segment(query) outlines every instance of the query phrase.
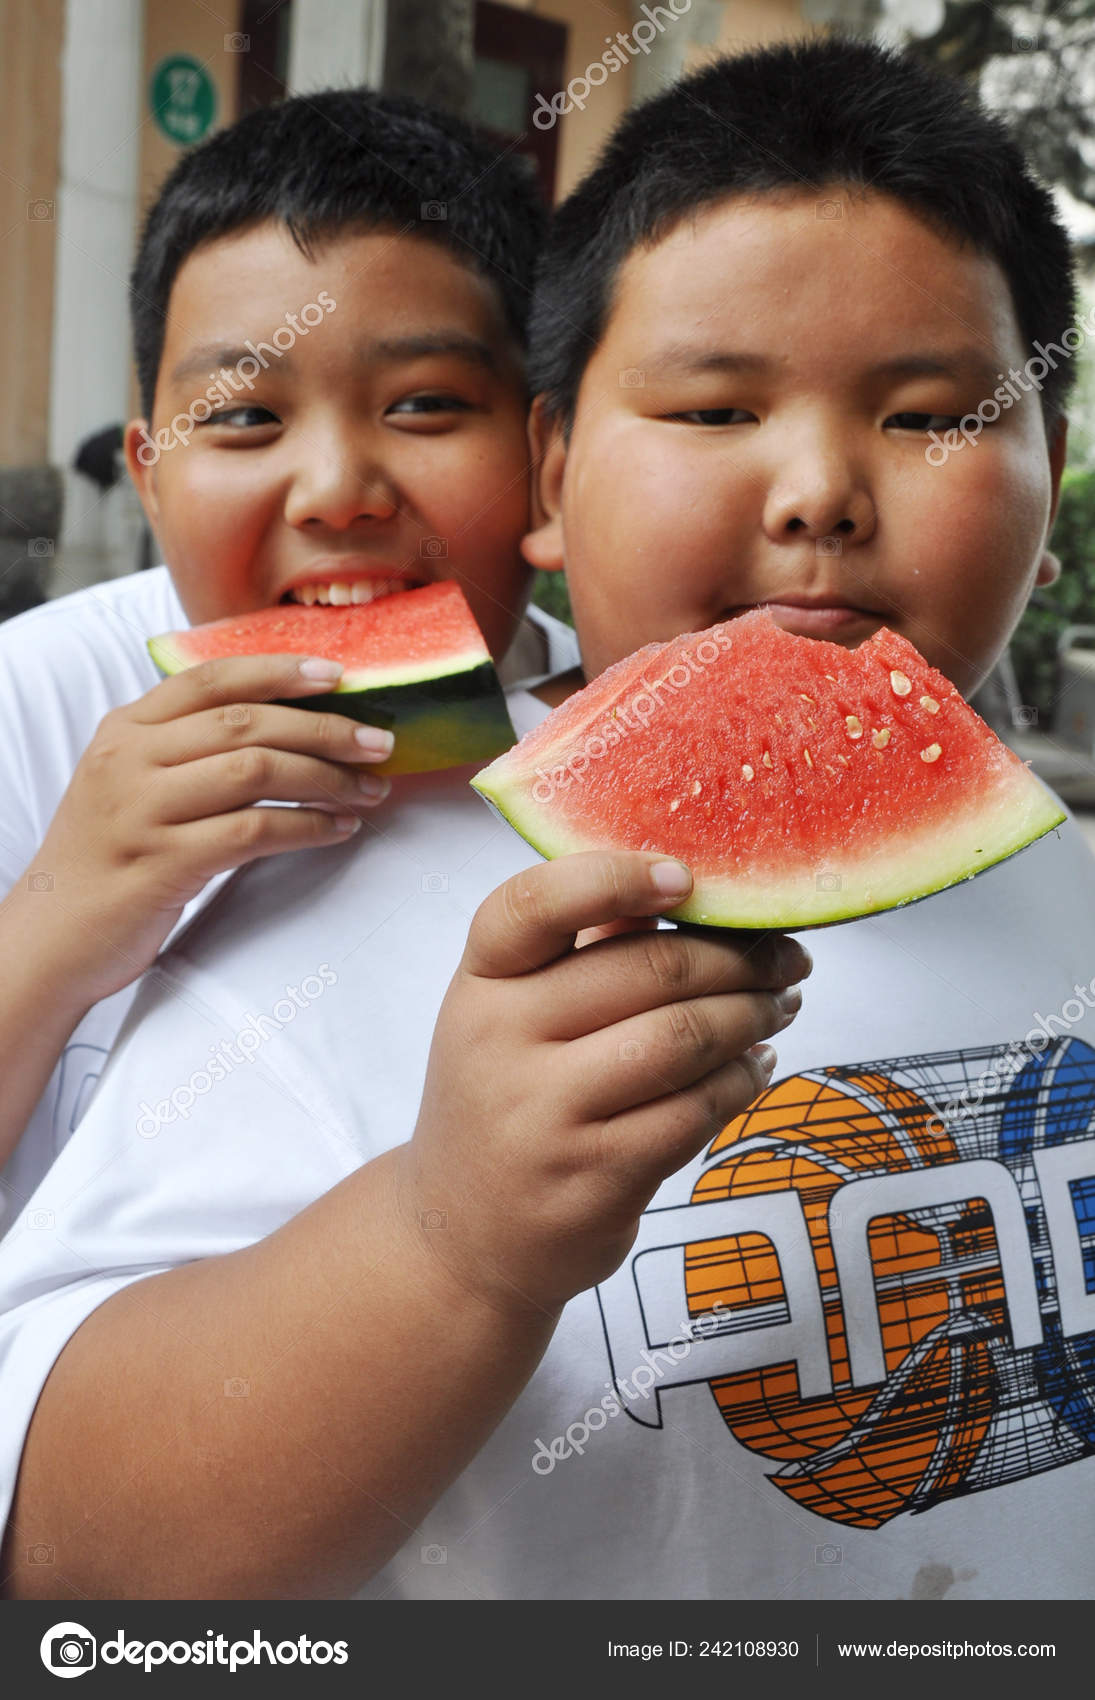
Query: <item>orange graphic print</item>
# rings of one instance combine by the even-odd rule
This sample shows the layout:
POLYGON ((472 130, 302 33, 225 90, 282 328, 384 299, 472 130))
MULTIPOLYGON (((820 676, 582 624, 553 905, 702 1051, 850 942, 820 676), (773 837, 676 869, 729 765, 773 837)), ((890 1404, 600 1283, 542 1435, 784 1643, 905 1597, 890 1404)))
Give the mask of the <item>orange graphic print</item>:
MULTIPOLYGON (((959 1493, 992 1421, 996 1387, 990 1341, 1006 1332, 1005 1294, 991 1213, 980 1199, 873 1220, 868 1235, 875 1290, 857 1301, 877 1306, 887 1374, 880 1386, 855 1387, 851 1380, 843 1299, 837 1283, 828 1212, 838 1187, 871 1173, 933 1167, 958 1160, 954 1140, 918 1093, 869 1067, 796 1076, 773 1085, 714 1141, 709 1156, 726 1155, 705 1170, 692 1193, 693 1204, 797 1189, 804 1212, 820 1288, 833 1381, 832 1394, 804 1400, 792 1362, 742 1371, 709 1384, 729 1429, 741 1444, 783 1465, 772 1479, 789 1497, 816 1514, 857 1528, 877 1528, 904 1510, 959 1493)), ((779 1316, 785 1292, 772 1242, 757 1233, 691 1244, 685 1252, 685 1285, 691 1317, 710 1313, 720 1300, 739 1325, 753 1312, 759 1327, 779 1316)))

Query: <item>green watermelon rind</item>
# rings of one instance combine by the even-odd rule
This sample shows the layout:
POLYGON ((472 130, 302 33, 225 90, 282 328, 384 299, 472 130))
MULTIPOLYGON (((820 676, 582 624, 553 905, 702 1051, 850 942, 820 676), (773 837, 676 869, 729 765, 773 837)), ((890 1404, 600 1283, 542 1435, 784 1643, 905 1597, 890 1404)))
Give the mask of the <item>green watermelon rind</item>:
MULTIPOLYGON (((761 889, 747 887, 740 879, 699 876, 686 903, 665 912, 667 919, 701 925, 748 930, 800 930, 836 924, 906 906, 981 874, 1049 833, 1068 819, 1055 796, 1020 763, 1010 784, 997 783, 990 803, 972 803, 966 820, 948 819, 944 853, 937 823, 923 830, 925 844, 919 852, 907 842, 887 856, 889 844, 870 859, 878 867, 864 893, 862 854, 848 860, 849 890, 846 894, 839 852, 829 852, 823 872, 812 864, 781 887, 769 882, 761 889), (930 872, 920 882, 909 870, 919 853, 930 872)), ((497 782, 489 769, 471 780, 472 787, 535 849, 547 859, 581 851, 637 848, 656 852, 657 845, 627 846, 582 840, 577 833, 562 831, 557 816, 519 791, 516 783, 497 782)))
MULTIPOLYGON (((336 713, 395 732, 396 748, 387 762, 369 765, 369 772, 392 777, 488 763, 513 746, 516 736, 495 667, 479 653, 472 656, 470 665, 455 658, 439 664, 425 677, 420 669, 393 668, 344 673, 333 691, 289 699, 273 699, 281 706, 336 713)), ((152 638, 146 644, 158 669, 169 677, 193 665, 162 638, 152 638)))

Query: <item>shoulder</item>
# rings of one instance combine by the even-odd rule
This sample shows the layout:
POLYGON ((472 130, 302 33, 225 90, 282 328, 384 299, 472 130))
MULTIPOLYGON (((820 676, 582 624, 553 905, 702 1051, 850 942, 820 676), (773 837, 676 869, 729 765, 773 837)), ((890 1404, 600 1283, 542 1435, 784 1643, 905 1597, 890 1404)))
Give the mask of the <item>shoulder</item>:
POLYGON ((48 692, 52 685, 64 692, 91 690, 99 708, 104 697, 127 701, 151 688, 160 678, 146 646, 148 638, 187 623, 165 566, 98 584, 47 602, 0 625, 0 662, 9 678, 21 678, 37 693, 48 692))

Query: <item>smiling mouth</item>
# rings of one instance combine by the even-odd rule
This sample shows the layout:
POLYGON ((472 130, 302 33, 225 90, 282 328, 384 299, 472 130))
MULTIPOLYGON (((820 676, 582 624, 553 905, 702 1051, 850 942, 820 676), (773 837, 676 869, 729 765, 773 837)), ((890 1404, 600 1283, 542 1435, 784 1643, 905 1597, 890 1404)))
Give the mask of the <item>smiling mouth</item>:
POLYGON ((281 603, 311 606, 341 606, 364 605, 383 597, 422 587, 425 581, 413 580, 403 577, 374 577, 349 580, 315 580, 289 588, 280 599, 281 603))

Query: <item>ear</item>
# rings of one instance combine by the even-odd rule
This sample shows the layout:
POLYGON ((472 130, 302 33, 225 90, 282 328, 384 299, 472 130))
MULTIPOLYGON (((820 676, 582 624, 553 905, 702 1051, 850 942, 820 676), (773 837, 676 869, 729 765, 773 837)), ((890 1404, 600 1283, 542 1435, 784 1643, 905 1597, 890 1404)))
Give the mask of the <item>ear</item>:
POLYGON ((530 565, 543 571, 561 571, 565 564, 561 514, 563 478, 567 451, 562 420, 547 414, 544 395, 533 399, 528 422, 528 440, 533 471, 531 504, 532 528, 521 542, 521 552, 530 565))
MULTIPOLYGON (((1068 420, 1062 417, 1057 423, 1049 447, 1049 455, 1051 474, 1051 507, 1047 530, 1047 541, 1052 532, 1059 505, 1060 487, 1066 459, 1068 420)), ((1061 576, 1061 565, 1056 556, 1046 548, 1043 552, 1037 571, 1035 582, 1036 587, 1045 588, 1053 584, 1061 576)))
POLYGON ((147 419, 140 418, 129 421, 125 429, 123 443, 126 464, 130 477, 137 492, 150 527, 155 532, 158 519, 158 501, 155 471, 160 452, 152 437, 147 419))

